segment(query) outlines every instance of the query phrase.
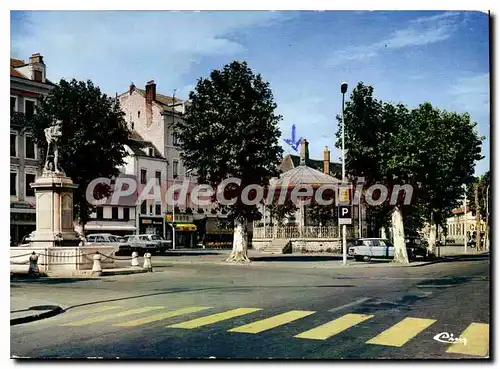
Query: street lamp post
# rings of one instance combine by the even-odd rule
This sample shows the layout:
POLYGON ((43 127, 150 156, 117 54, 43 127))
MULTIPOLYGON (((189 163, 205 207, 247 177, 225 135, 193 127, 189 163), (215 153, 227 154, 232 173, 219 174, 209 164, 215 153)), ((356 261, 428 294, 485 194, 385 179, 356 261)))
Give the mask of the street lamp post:
MULTIPOLYGON (((176 180, 177 180, 179 176, 174 174, 173 179, 174 177, 173 185, 174 189, 172 193, 173 198, 172 213, 172 248, 174 251, 176 246, 175 221, 175 190, 176 180)), ((185 172, 185 175, 191 172, 193 170, 191 169, 190 169, 185 172)))
POLYGON ((464 191, 464 252, 467 253, 467 229, 466 231, 467 225, 467 188, 466 184, 463 185, 464 191))
MULTIPOLYGON (((342 148, 342 182, 344 183, 346 182, 345 165, 345 152, 344 125, 345 127, 344 120, 344 111, 345 93, 347 92, 348 84, 345 82, 341 82, 342 104, 342 130, 341 134, 342 148)), ((342 226, 342 235, 343 257, 343 264, 346 265, 347 263, 347 247, 346 230, 346 226, 344 223, 342 226)))

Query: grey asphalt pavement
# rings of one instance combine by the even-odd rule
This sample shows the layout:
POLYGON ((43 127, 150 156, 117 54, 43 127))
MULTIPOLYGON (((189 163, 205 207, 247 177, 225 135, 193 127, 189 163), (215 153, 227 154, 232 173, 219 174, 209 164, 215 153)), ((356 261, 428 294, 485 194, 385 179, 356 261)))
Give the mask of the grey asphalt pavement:
POLYGON ((120 358, 283 358, 331 359, 350 358, 437 359, 484 358, 489 356, 489 256, 477 256, 413 268, 336 268, 294 267, 293 263, 277 267, 256 263, 250 266, 201 264, 184 265, 167 262, 169 257, 157 258, 157 266, 154 273, 83 279, 69 278, 43 278, 36 280, 11 280, 11 295, 25 295, 35 300, 55 302, 66 310, 54 317, 11 327, 11 353, 13 357, 46 358, 85 358, 89 357, 120 358), (467 344, 438 342, 433 337, 444 332, 468 338, 467 344))

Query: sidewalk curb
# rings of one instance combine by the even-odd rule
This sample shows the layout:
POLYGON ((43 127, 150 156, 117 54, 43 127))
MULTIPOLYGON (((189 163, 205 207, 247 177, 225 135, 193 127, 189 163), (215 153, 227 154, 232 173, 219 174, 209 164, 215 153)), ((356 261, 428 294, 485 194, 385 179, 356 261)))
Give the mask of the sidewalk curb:
POLYGON ((29 278, 35 280, 42 278, 92 278, 97 279, 104 276, 124 275, 144 273, 148 273, 149 271, 141 267, 136 268, 132 268, 128 269, 120 268, 116 268, 119 270, 107 269, 103 269, 100 275, 93 274, 91 270, 78 271, 66 272, 61 272, 57 271, 40 273, 40 276, 30 276, 26 273, 15 272, 10 274, 11 280, 21 278, 27 279, 29 278))
MULTIPOLYGON (((358 269, 367 268, 415 268, 445 262, 452 260, 459 259, 463 256, 460 255, 444 256, 438 259, 414 263, 406 264, 398 264, 389 262, 382 264, 357 264, 353 262, 345 266, 341 264, 338 265, 334 264, 309 265, 313 268, 345 268, 350 267, 358 269)), ((177 265, 211 265, 234 266, 272 266, 279 267, 294 266, 288 264, 289 262, 285 261, 274 262, 270 261, 252 261, 248 264, 242 263, 236 263, 226 262, 223 260, 214 261, 204 260, 169 260, 155 266, 159 268, 177 265)), ((292 263, 297 263, 294 261, 289 261, 292 263)))
POLYGON ((55 316, 65 311, 64 310, 61 306, 55 306, 54 308, 45 312, 38 314, 31 315, 18 318, 10 319, 10 326, 12 326, 31 322, 36 321, 55 316))

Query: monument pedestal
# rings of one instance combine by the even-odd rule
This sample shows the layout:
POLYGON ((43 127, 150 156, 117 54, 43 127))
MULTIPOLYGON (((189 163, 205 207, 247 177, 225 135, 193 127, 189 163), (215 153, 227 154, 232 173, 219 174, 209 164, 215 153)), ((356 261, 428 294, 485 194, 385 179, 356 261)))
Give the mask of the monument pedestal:
POLYGON ((30 185, 35 190, 36 204, 36 230, 29 235, 29 241, 32 247, 65 247, 78 246, 81 240, 77 232, 74 231, 73 222, 73 190, 78 187, 70 178, 58 173, 48 171, 44 171, 43 175, 30 185))

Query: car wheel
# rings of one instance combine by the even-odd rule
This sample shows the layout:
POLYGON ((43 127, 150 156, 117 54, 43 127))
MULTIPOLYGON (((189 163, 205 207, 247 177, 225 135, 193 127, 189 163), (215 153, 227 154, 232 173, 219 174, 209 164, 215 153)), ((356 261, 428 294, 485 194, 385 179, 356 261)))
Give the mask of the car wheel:
POLYGON ((362 260, 366 262, 370 261, 371 259, 371 257, 369 256, 363 256, 362 260))

